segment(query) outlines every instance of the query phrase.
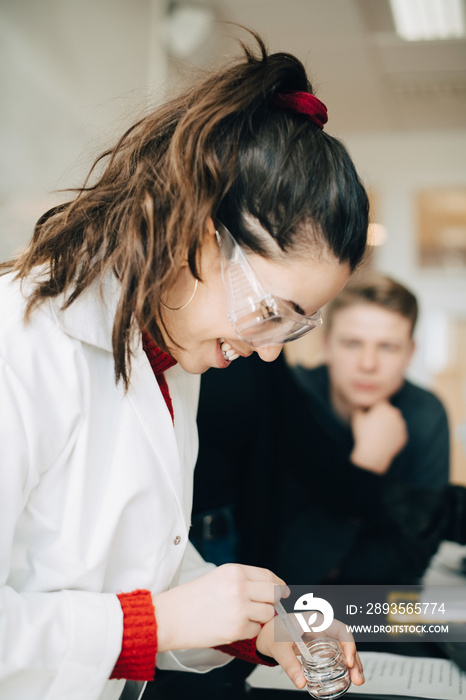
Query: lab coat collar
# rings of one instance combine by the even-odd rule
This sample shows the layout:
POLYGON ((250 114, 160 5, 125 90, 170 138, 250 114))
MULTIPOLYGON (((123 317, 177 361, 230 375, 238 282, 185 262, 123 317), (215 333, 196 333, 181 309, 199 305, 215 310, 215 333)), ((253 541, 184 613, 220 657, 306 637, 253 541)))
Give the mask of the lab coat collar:
POLYGON ((121 289, 119 281, 113 273, 109 273, 100 281, 96 281, 87 289, 66 309, 62 308, 65 300, 64 296, 59 297, 58 301, 52 309, 59 328, 68 335, 92 345, 103 349, 112 352, 112 329, 121 289))
MULTIPOLYGON (((141 334, 136 334, 132 352, 130 385, 127 396, 144 428, 149 441, 173 487, 176 499, 180 508, 184 513, 183 502, 183 480, 182 467, 172 419, 149 362, 142 348, 141 334)), ((112 353, 112 328, 121 289, 119 281, 114 274, 107 274, 102 281, 92 285, 84 292, 66 309, 62 309, 63 297, 54 309, 54 314, 60 328, 70 336, 112 353)), ((170 388, 170 377, 178 368, 174 367, 168 370, 167 379, 170 388)))

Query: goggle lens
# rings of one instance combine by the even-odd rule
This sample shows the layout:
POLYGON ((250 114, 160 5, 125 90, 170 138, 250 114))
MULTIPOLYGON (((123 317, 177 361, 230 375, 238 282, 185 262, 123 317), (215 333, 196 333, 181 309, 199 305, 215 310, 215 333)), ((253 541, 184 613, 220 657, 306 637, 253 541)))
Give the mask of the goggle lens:
POLYGON ((239 338, 254 347, 284 344, 303 336, 322 323, 320 311, 311 317, 306 317, 296 312, 284 301, 264 291, 241 248, 225 227, 220 224, 217 236, 221 253, 222 275, 229 305, 228 317, 234 327, 239 338))
POLYGON ((273 315, 267 318, 260 315, 257 311, 252 310, 248 312, 244 311, 235 319, 231 317, 230 318, 240 339, 255 347, 282 344, 292 341, 303 336, 322 323, 321 316, 316 314, 312 323, 302 323, 286 316, 282 315, 273 315))

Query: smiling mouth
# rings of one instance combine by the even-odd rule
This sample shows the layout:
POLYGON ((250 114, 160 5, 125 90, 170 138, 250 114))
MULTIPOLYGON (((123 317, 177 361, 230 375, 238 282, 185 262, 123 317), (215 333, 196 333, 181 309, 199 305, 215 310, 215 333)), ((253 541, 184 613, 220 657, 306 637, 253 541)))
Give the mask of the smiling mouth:
POLYGON ((225 339, 221 338, 220 337, 219 342, 221 351, 225 360, 231 362, 235 360, 240 356, 225 339))

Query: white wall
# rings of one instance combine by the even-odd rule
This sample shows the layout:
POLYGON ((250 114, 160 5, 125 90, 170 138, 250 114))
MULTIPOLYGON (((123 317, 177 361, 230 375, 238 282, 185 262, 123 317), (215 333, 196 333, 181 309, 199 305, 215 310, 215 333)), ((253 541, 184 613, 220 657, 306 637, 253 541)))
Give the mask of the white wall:
POLYGON ((65 0, 3 0, 0 4, 0 79, 2 86, 0 106, 0 151, 2 155, 0 175, 0 259, 4 260, 28 240, 37 217, 58 200, 51 193, 54 189, 79 185, 94 158, 134 121, 146 105, 148 96, 155 102, 161 95, 166 77, 166 58, 160 42, 154 36, 166 4, 165 0, 82 0, 76 2, 65 0))
POLYGON ((466 318, 466 271, 455 268, 435 271, 420 268, 417 261, 415 195, 419 189, 466 186, 466 129, 457 131, 409 132, 341 136, 349 149, 366 184, 375 189, 380 211, 380 220, 388 229, 389 234, 387 242, 375 251, 375 268, 392 275, 408 286, 418 296, 421 311, 417 333, 418 349, 411 368, 410 377, 429 386, 434 372, 441 371, 448 354, 448 335, 445 331, 447 318, 466 318))

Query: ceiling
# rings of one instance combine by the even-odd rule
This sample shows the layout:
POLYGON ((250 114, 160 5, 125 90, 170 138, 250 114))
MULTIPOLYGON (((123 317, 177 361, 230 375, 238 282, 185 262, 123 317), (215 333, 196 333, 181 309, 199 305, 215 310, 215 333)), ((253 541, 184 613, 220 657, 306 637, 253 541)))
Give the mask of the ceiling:
MULTIPOLYGON (((398 38, 395 33, 388 0, 204 0, 203 4, 211 7, 217 19, 235 22, 257 30, 265 39, 270 49, 295 53, 307 66, 317 95, 327 104, 329 111, 329 130, 333 132, 383 131, 466 128, 466 39, 430 42, 407 42, 398 38)), ((245 36, 240 31, 220 23, 215 25, 214 39, 210 38, 198 53, 203 59, 230 53, 233 45, 228 36, 245 36)))

